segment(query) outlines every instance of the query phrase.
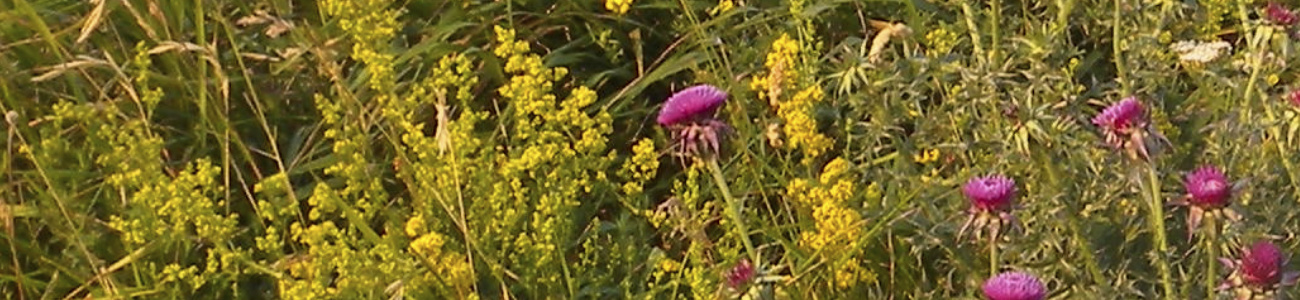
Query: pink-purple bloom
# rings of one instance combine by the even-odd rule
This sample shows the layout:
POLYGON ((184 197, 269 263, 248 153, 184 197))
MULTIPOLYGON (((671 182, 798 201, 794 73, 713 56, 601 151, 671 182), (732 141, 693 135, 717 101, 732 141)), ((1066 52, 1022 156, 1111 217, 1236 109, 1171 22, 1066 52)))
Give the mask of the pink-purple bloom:
POLYGON ((988 227, 992 232, 991 238, 995 238, 1003 226, 1009 224, 1014 225, 1016 218, 1009 212, 1015 207, 1016 188, 1014 180, 1002 175, 990 175, 971 178, 962 188, 963 193, 970 203, 970 216, 959 232, 959 236, 964 234, 967 229, 973 226, 978 229, 988 227))
POLYGON ((1190 204, 1198 206, 1205 209, 1210 209, 1226 207, 1229 204, 1232 193, 1232 185, 1224 174, 1214 166, 1207 165, 1196 170, 1186 176, 1185 185, 1189 195, 1190 204))
POLYGON ((661 109, 657 119, 658 124, 671 130, 675 149, 674 154, 681 156, 691 156, 710 153, 716 153, 720 148, 719 143, 720 135, 729 128, 726 124, 714 118, 714 114, 725 101, 728 96, 726 92, 716 87, 707 84, 693 86, 676 93, 669 98, 661 109))
POLYGON ((1233 220, 1237 220, 1241 217, 1234 211, 1228 207, 1231 203, 1234 186, 1217 166, 1207 165, 1199 168, 1186 175, 1184 185, 1187 192, 1182 198, 1173 204, 1189 206, 1189 214, 1187 220, 1188 238, 1193 237, 1195 231, 1205 217, 1213 217, 1221 215, 1233 220))
POLYGON ((724 102, 727 97, 727 93, 716 87, 705 84, 690 87, 676 93, 669 98, 661 109, 657 121, 661 126, 668 126, 707 119, 711 119, 716 111, 724 102))
POLYGON ((1281 268, 1284 266, 1285 260, 1280 248, 1270 242, 1264 241, 1258 241, 1242 254, 1240 268, 1245 283, 1257 286, 1271 286, 1279 283, 1281 279, 1281 268))
POLYGON ((1134 96, 1130 96, 1106 108, 1092 119, 1092 123, 1100 127, 1105 130, 1121 135, 1125 134, 1132 128, 1141 126, 1146 123, 1144 115, 1145 110, 1142 104, 1134 96))
POLYGON ((1162 141, 1168 145, 1168 140, 1157 132, 1149 131, 1145 109, 1141 102, 1134 96, 1130 96, 1106 108, 1092 119, 1092 123, 1100 128, 1107 144, 1116 149, 1127 149, 1132 157, 1145 159, 1150 157, 1149 145, 1157 141, 1162 141))
POLYGON ((972 178, 967 182, 963 188, 963 193, 970 201, 973 206, 977 209, 985 211, 999 211, 1008 210, 1011 206, 1016 191, 1015 182, 1007 177, 999 175, 992 175, 988 176, 972 178))
POLYGON ((1268 20, 1275 24, 1286 26, 1292 25, 1297 21, 1297 17, 1294 12, 1282 5, 1274 1, 1270 1, 1265 9, 1265 14, 1268 20))
POLYGON ((1219 289, 1236 288, 1241 299, 1245 299, 1257 293, 1264 294, 1272 292, 1279 287, 1294 285, 1298 278, 1300 278, 1300 272, 1286 271, 1287 263, 1287 257, 1278 246, 1268 241, 1261 240, 1242 250, 1239 260, 1220 258, 1220 262, 1233 271, 1227 280, 1221 285, 1219 289))
POLYGON ((742 258, 739 262, 725 273, 725 277, 728 287, 734 289, 738 289, 753 280, 756 272, 749 260, 742 258))
POLYGON ((1300 90, 1296 90, 1291 92, 1285 97, 1288 102, 1292 105, 1296 107, 1300 108, 1300 90))
POLYGON ((982 287, 985 296, 990 300, 1040 300, 1045 298, 1047 294, 1047 290, 1043 283, 1037 278, 1032 275, 1022 272, 1012 271, 1000 274, 986 281, 982 287))

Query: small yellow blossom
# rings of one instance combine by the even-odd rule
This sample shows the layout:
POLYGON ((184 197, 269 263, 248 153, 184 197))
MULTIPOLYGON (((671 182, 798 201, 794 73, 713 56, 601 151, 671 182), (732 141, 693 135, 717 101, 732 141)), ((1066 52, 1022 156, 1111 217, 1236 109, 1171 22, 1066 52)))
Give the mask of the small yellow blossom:
POLYGON ((410 237, 417 237, 426 232, 425 224, 425 220, 422 214, 418 214, 408 219, 405 228, 405 233, 410 237))
POLYGON ((713 8, 709 11, 710 15, 715 15, 713 16, 719 15, 728 11, 735 7, 735 3, 731 0, 720 0, 718 4, 713 8))
POLYGON ((605 0, 605 8, 610 11, 616 14, 621 15, 625 14, 630 8, 631 5, 634 0, 605 0))
POLYGON ((936 149, 931 149, 925 150, 920 153, 913 156, 915 162, 921 164, 925 164, 937 161, 939 157, 939 149, 935 148, 936 149))

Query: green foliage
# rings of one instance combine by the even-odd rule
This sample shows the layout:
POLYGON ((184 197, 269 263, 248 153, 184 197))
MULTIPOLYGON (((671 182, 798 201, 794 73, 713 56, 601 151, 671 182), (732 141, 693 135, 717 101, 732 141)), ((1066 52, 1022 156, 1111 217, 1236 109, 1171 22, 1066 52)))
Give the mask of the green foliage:
POLYGON ((0 109, 4 117, 3 187, 0 196, 0 295, 7 299, 85 298, 320 299, 566 299, 573 298, 982 299, 981 286, 994 272, 1018 270, 1041 277, 1054 299, 1149 298, 1204 299, 1233 293, 1212 289, 1233 271, 1216 264, 1255 240, 1272 239, 1291 257, 1299 248, 1300 208, 1300 101, 1295 101, 1298 28, 1270 22, 1262 1, 857 1, 619 0, 593 1, 94 1, 18 0, 0 3, 0 109), (673 157, 674 130, 654 122, 662 102, 675 92, 696 84, 713 84, 730 94, 716 118, 729 125, 717 156, 673 157), (974 240, 960 234, 971 209, 961 185, 985 174, 1005 174, 1018 183, 1017 227, 993 239, 974 240), (1169 143, 1151 141, 1152 160, 1136 160, 1108 146, 1092 116, 1128 95, 1144 103, 1152 128, 1169 143), (1202 165, 1218 165, 1237 186, 1230 208, 1243 218, 1214 213, 1203 228, 1188 228, 1189 208, 1171 205, 1186 195, 1183 175, 1202 165), (755 275, 744 276, 743 260, 751 260, 755 275))

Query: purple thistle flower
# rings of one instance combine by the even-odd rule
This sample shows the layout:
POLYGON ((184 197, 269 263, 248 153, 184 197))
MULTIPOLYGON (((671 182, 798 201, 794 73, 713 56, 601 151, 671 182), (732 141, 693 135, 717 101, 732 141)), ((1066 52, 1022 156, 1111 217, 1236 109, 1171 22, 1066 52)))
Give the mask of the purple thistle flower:
POLYGON ((1227 177, 1217 167, 1210 165, 1205 165, 1186 175, 1184 183, 1187 194, 1172 204, 1186 206, 1190 209, 1187 220, 1188 240, 1192 238, 1202 219, 1219 215, 1225 216, 1234 221, 1239 221, 1240 217, 1235 211, 1228 207, 1231 203, 1232 194, 1235 188, 1233 183, 1229 182, 1227 177))
POLYGON ((742 258, 739 262, 725 273, 726 282, 731 289, 738 289, 753 280, 755 273, 755 269, 749 261, 750 260, 742 258))
POLYGON ((1206 209, 1212 209, 1225 207, 1229 204, 1232 192, 1232 188, 1231 184, 1223 173, 1215 167, 1207 165, 1196 170, 1186 176, 1185 187, 1188 192, 1190 204, 1206 209))
POLYGON ((1100 128, 1107 144, 1117 149, 1127 149, 1130 157, 1147 159, 1151 154, 1150 150, 1157 146, 1156 142, 1162 142, 1166 145, 1172 146, 1165 137, 1157 132, 1150 130, 1143 106, 1135 96, 1130 96, 1106 108, 1092 119, 1092 123, 1100 128))
POLYGON ((1219 261, 1233 271, 1226 281, 1218 287, 1221 289, 1236 288, 1240 299, 1248 299, 1253 293, 1266 294, 1275 291, 1278 287, 1294 285, 1300 276, 1300 272, 1285 271, 1287 264, 1287 257, 1277 245, 1265 240, 1260 240, 1243 250, 1238 261, 1220 257, 1219 261))
POLYGON ((975 209, 992 212, 1010 210, 1016 189, 1015 182, 1009 178, 999 175, 991 175, 989 176, 972 178, 967 182, 963 188, 963 194, 968 198, 975 209))
POLYGON ((1300 108, 1300 90, 1296 90, 1291 92, 1285 97, 1289 102, 1289 103, 1296 107, 1300 108))
POLYGON ((723 103, 728 96, 725 92, 711 85, 696 85, 675 93, 666 101, 656 121, 663 126, 669 126, 698 120, 709 119, 723 103))
POLYGON ((726 132, 729 128, 725 123, 715 119, 713 115, 728 97, 727 93, 716 87, 709 85, 696 85, 683 90, 676 93, 669 98, 661 109, 657 121, 661 125, 667 127, 672 134, 674 154, 680 157, 695 156, 716 153, 720 147, 719 143, 720 135, 726 132))
POLYGON ((1241 257, 1241 264, 1239 267, 1246 283, 1257 286, 1270 286, 1280 283, 1281 275, 1280 269, 1284 266, 1285 261, 1282 254, 1281 249, 1272 243, 1265 241, 1258 241, 1246 250, 1241 257))
POLYGON ((1116 133, 1117 135, 1126 134, 1130 128, 1141 126, 1145 123, 1144 116, 1144 108, 1135 96, 1130 96, 1108 107, 1092 119, 1093 123, 1105 130, 1116 133))
POLYGON ((986 281, 982 288, 985 295, 989 300, 1040 300, 1046 297, 1047 291, 1042 282, 1034 276, 1027 273, 1013 271, 1002 273, 986 281))
POLYGON ((1268 20, 1276 24, 1286 26, 1292 25, 1297 21, 1297 17, 1295 13, 1287 8, 1276 2, 1270 1, 1264 10, 1268 20))
MULTIPOLYGON (((1014 207, 1014 202, 1016 191, 1015 181, 1005 176, 997 175, 971 178, 962 188, 963 193, 969 201, 971 205, 969 210, 970 216, 960 230, 958 236, 963 236, 966 230, 971 227, 980 228, 988 227, 992 233, 990 239, 996 239, 1003 225, 1015 225, 1016 219, 1010 212, 1014 207)), ((978 230, 975 235, 980 236, 978 230)))

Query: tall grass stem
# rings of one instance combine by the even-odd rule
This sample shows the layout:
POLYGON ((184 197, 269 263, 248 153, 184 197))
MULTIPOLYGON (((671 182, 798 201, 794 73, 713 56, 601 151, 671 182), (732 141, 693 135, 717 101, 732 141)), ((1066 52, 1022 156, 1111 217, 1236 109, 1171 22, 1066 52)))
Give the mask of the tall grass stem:
POLYGON ((760 264, 761 260, 749 237, 749 231, 746 226, 741 213, 741 203, 732 196, 723 174, 716 155, 713 155, 704 160, 708 163, 711 175, 723 196, 726 206, 726 213, 734 225, 735 232, 741 240, 750 259, 755 264, 760 264))
POLYGON ((1164 224, 1163 201, 1161 194, 1160 179, 1156 170, 1154 159, 1149 159, 1146 164, 1146 184, 1142 185, 1144 194, 1147 201, 1149 214, 1148 219, 1150 228, 1153 232, 1154 262, 1159 274, 1160 284, 1163 292, 1162 299, 1174 299, 1174 291, 1172 283, 1171 274, 1167 256, 1168 250, 1166 231, 1164 224))

